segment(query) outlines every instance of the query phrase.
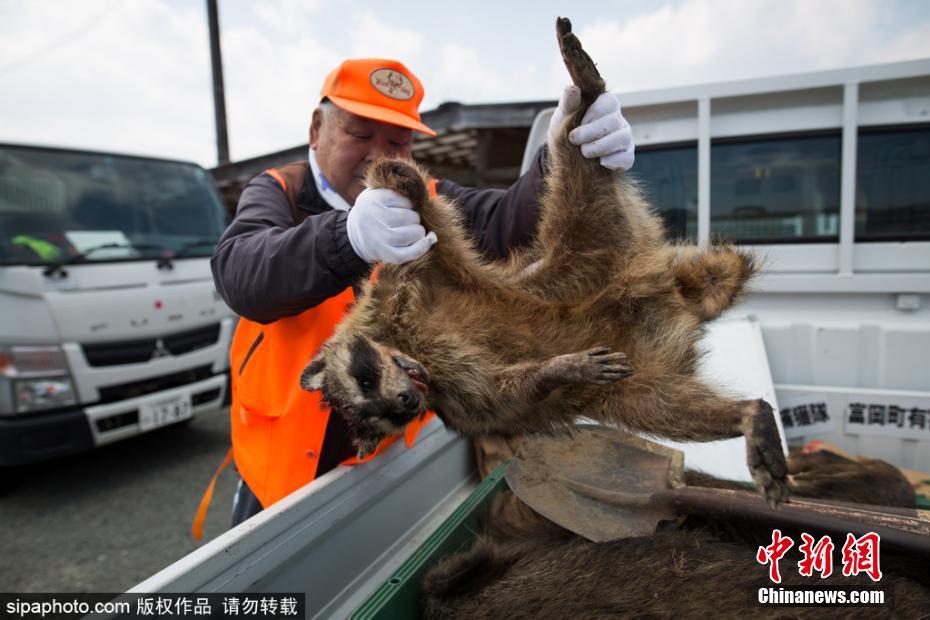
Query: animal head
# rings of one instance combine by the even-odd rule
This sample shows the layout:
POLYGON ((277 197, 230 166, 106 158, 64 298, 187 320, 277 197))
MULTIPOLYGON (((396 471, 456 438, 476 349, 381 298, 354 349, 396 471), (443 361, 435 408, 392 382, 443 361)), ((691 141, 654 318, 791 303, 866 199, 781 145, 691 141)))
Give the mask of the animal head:
POLYGON ((384 437, 403 431, 407 423, 427 411, 426 399, 429 378, 427 372, 420 363, 397 350, 359 335, 350 338, 334 340, 327 344, 306 367, 300 377, 300 386, 307 391, 321 390, 323 398, 334 412, 343 416, 355 434, 355 441, 361 458, 371 453, 384 437))

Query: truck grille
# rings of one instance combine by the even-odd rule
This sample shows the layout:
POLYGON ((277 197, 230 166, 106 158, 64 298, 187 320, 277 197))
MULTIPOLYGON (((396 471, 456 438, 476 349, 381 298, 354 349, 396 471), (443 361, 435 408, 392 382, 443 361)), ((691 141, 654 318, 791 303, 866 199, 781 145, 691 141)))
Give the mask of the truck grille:
POLYGON ((119 401, 189 384, 207 379, 213 376, 210 364, 188 370, 137 381, 99 388, 100 399, 97 403, 102 404, 119 401))
POLYGON ((215 344, 219 340, 220 325, 216 323, 208 326, 175 333, 164 337, 115 342, 86 344, 82 345, 82 349, 89 366, 99 367, 148 362, 159 350, 163 354, 165 350, 173 355, 180 355, 215 344), (160 339, 162 346, 158 346, 160 339))

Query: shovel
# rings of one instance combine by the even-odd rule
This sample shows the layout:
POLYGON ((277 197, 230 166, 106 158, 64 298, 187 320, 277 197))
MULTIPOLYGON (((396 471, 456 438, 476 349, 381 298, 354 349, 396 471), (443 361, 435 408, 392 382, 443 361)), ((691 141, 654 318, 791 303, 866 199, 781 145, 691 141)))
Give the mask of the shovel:
POLYGON ((930 558, 930 512, 888 507, 863 507, 843 502, 793 498, 773 510, 757 492, 685 486, 683 480, 683 453, 616 429, 599 426, 580 426, 571 437, 527 438, 507 468, 505 478, 512 491, 532 509, 559 525, 593 542, 601 542, 653 534, 659 522, 679 520, 689 513, 717 519, 738 519, 815 533, 826 532, 844 539, 848 532, 858 537, 870 532, 880 534, 882 545, 910 555, 930 558))

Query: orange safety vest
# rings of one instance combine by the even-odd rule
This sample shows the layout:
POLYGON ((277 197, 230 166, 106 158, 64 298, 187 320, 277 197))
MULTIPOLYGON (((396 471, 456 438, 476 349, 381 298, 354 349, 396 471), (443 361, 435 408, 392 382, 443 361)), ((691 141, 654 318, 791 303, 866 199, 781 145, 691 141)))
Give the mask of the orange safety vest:
MULTIPOLYGON (((267 325, 240 318, 230 349, 232 399, 231 408, 232 451, 238 472, 265 509, 315 478, 330 411, 321 407, 322 393, 305 391, 299 385, 299 378, 304 368, 330 337, 355 300, 351 285, 339 294, 300 314, 284 318, 267 325)), ((305 176, 307 161, 265 171, 277 180, 287 195, 297 225, 306 215, 296 207, 296 197, 305 176)), ((433 416, 432 412, 407 424, 404 435, 407 446, 412 446, 418 433, 433 416)), ((193 528, 194 536, 199 539, 216 475, 199 507, 193 528)), ((397 440, 397 435, 383 440, 374 452, 363 459, 351 458, 341 464, 352 465, 373 459, 397 440)), ((436 182, 430 184, 430 195, 436 195, 436 182)))

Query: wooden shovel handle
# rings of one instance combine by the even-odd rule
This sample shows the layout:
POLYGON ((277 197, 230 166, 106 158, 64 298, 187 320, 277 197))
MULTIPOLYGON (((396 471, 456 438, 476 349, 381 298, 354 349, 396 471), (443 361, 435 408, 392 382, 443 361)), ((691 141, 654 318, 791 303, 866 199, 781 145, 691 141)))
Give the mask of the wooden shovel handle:
POLYGON ((769 507, 764 498, 755 493, 713 488, 687 487, 656 493, 653 498, 666 500, 680 513, 692 513, 714 518, 725 519, 734 518, 769 523, 776 527, 791 527, 812 533, 825 532, 843 537, 850 532, 858 537, 870 532, 878 533, 883 544, 905 554, 930 558, 930 513, 925 511, 888 508, 888 512, 864 508, 841 502, 827 502, 793 498, 775 509, 769 507))

